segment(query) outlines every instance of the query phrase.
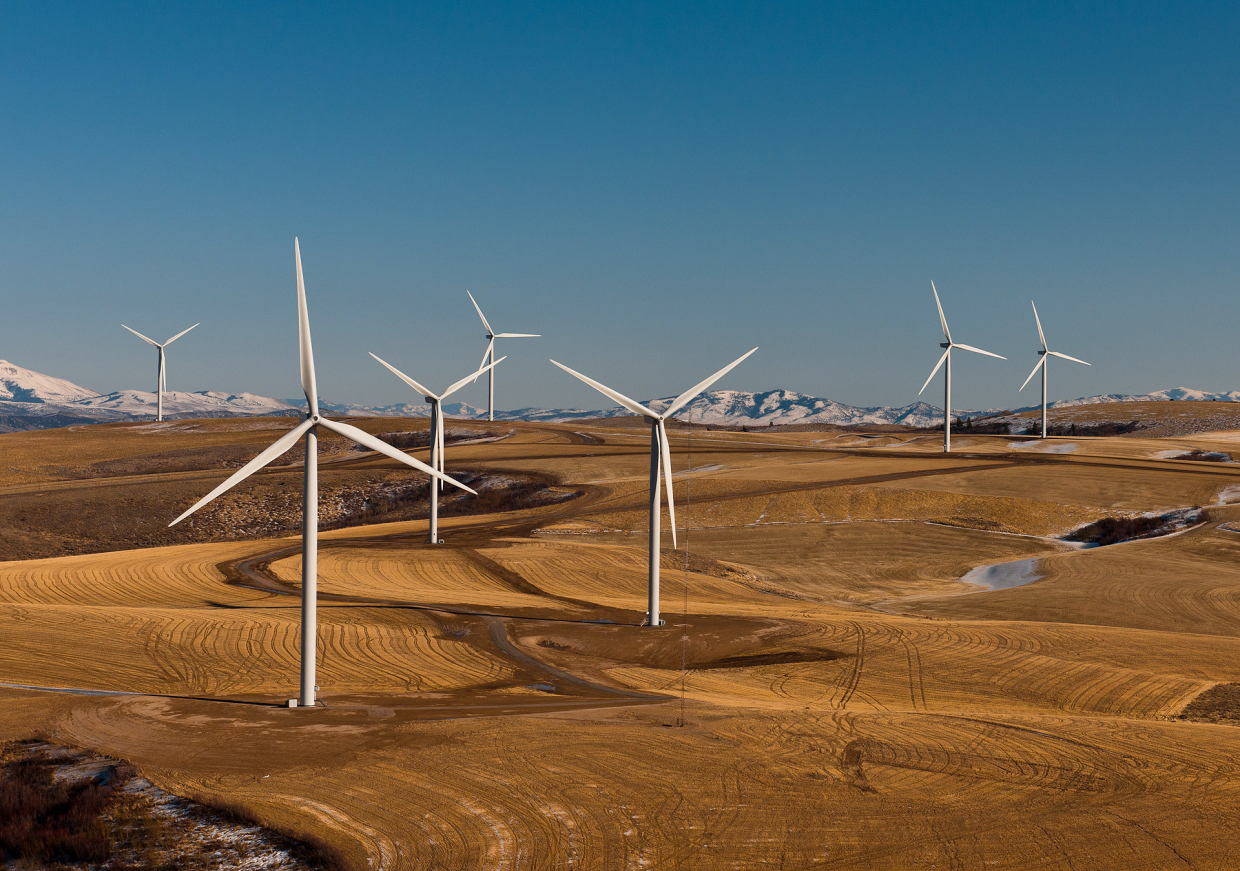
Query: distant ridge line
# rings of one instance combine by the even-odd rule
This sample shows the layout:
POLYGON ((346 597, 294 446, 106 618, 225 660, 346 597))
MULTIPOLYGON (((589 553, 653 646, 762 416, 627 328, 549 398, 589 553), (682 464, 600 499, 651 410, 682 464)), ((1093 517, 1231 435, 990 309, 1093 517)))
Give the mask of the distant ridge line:
MULTIPOLYGON (((934 426, 942 422, 942 409, 921 401, 898 407, 883 406, 857 407, 784 389, 761 391, 717 390, 704 394, 689 404, 677 417, 709 425, 752 426, 805 424, 934 426)), ((104 395, 75 384, 0 360, 0 431, 50 428, 74 424, 149 420, 155 417, 156 397, 151 391, 123 390, 104 395)), ((165 418, 173 419, 204 417, 295 416, 304 409, 304 400, 284 400, 247 393, 235 394, 215 391, 183 392, 165 392, 165 418)), ((1180 387, 1146 394, 1104 394, 1052 402, 1051 409, 1112 402, 1157 401, 1240 401, 1240 391, 1213 393, 1180 387)), ((630 415, 621 407, 594 409, 528 407, 496 412, 496 420, 560 423, 630 415)), ((335 416, 430 417, 428 404, 405 403, 381 406, 321 402, 322 409, 335 416)), ((444 403, 445 416, 461 419, 486 419, 485 409, 464 403, 444 403)), ((1034 409, 1035 405, 1022 408, 954 411, 959 417, 974 417, 1006 411, 1017 413, 1034 409)), ((655 410, 666 408, 672 397, 646 401, 655 410)))

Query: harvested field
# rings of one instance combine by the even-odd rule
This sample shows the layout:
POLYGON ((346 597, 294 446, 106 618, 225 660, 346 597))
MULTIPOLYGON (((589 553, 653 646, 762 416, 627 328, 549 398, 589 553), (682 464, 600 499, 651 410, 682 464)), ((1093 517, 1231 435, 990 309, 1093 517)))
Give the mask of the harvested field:
MULTIPOLYGON (((505 426, 498 441, 460 440, 448 456, 460 471, 552 494, 542 502, 496 497, 441 520, 442 546, 430 546, 417 514, 383 513, 320 534, 318 664, 323 708, 287 710, 297 682, 301 555, 295 530, 301 478, 297 458, 238 489, 201 528, 156 532, 292 421, 181 421, 0 435, 10 461, 0 487, 0 739, 66 743, 135 764, 157 789, 235 808, 271 828, 321 840, 349 868, 1228 868, 1240 866, 1240 766, 1234 753, 1240 668, 1240 519, 1240 465, 1178 457, 1227 450, 1227 433, 1147 438, 1166 422, 1155 415, 1134 435, 1074 440, 1071 453, 1007 436, 960 435, 955 455, 941 456, 935 434, 776 429, 743 433, 672 427, 679 551, 663 538, 663 628, 640 627, 646 606, 646 433, 627 420, 505 426), (1177 534, 1078 550, 1060 537, 1089 523, 1211 505, 1206 522, 1177 534), (960 580, 976 566, 1034 559, 1031 583, 991 592, 960 580)), ((347 488, 399 487, 411 479, 386 459, 329 443, 321 466, 326 505, 348 509, 347 488)), ((364 421, 415 446, 425 420, 364 421)))

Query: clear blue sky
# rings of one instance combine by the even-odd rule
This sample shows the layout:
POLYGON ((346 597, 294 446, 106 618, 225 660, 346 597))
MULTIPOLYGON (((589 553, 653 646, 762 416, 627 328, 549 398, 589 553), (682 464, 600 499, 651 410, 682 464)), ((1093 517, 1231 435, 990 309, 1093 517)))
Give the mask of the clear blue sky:
MULTIPOLYGON (((154 355, 118 323, 162 339, 199 320, 203 325, 169 349, 169 387, 298 396, 292 236, 301 236, 321 392, 330 401, 390 403, 414 397, 365 354, 372 350, 435 388, 470 371, 484 350, 480 326, 464 292, 472 289, 497 329, 545 334, 506 345, 498 405, 602 406, 603 399, 545 362, 551 356, 640 399, 676 393, 756 344, 762 349, 721 385, 742 390, 781 387, 863 405, 910 403, 939 353, 930 279, 937 281, 956 339, 1010 356, 1010 363, 975 357, 958 363, 955 396, 960 407, 1009 406, 1037 355, 1029 299, 1037 299, 1052 347, 1096 364, 1052 369, 1053 396, 1167 388, 1240 389, 1236 360, 1240 242, 1240 8, 1233 3, 967 4, 925 4, 397 4, 6 4, 0 7, 0 295, 0 357, 101 390, 153 386, 154 355)), ((482 385, 460 397, 482 403, 482 385)))

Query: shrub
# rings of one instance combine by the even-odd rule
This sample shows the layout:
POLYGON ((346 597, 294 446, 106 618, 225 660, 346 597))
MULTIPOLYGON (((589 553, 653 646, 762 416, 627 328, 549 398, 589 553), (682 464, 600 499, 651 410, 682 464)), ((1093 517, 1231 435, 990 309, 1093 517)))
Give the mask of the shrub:
POLYGON ((118 769, 109 769, 109 777, 72 784, 55 781, 53 774, 57 763, 39 756, 26 756, 10 761, 0 773, 0 852, 6 859, 42 862, 100 862, 108 859, 112 852, 112 839, 101 816, 113 800, 117 789, 128 777, 117 776, 118 769))
POLYGON ((1106 545, 1141 537, 1155 531, 1165 523, 1162 517, 1152 517, 1118 518, 1108 517, 1083 527, 1068 536, 1069 540, 1106 545))
POLYGON ((1058 424, 1048 423, 1048 435, 1057 436, 1111 436, 1127 434, 1142 428, 1142 423, 1135 421, 1127 422, 1104 422, 1096 424, 1058 424))

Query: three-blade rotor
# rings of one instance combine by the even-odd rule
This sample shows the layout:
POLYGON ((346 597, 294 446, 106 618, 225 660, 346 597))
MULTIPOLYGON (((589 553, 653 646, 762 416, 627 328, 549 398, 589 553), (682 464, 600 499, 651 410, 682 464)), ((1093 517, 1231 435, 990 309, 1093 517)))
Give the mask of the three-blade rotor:
POLYGON ((130 332, 158 349, 159 354, 157 388, 158 392, 162 394, 166 389, 165 347, 201 324, 197 323, 192 326, 171 337, 161 344, 123 324, 120 325, 130 332))
POLYGON ((756 347, 679 396, 661 413, 657 412, 626 396, 554 360, 550 360, 553 364, 577 378, 632 412, 650 419, 657 429, 658 447, 668 505, 669 517, 674 549, 677 544, 670 447, 666 429, 666 422, 701 393, 756 351, 756 347))
POLYGON ((298 302, 300 363, 302 385, 307 399, 308 411, 306 418, 168 525, 174 526, 216 498, 287 452, 304 435, 312 429, 321 427, 367 448, 475 495, 476 491, 392 446, 354 426, 319 416, 315 373, 299 246, 295 238, 295 252, 298 302))
POLYGON ((123 324, 121 326, 135 335, 152 345, 158 348, 164 348, 196 327, 201 324, 197 323, 168 339, 163 344, 159 343, 123 324))
POLYGON ((505 360, 506 356, 488 365, 484 365, 476 371, 454 383, 440 394, 436 394, 376 355, 371 351, 372 357, 411 387, 431 401, 438 402, 443 400, 467 384, 474 382, 483 374, 505 360))
POLYGON ((918 396, 923 392, 940 369, 948 359, 952 350, 956 348, 967 351, 1006 360, 1006 358, 994 353, 961 343, 955 343, 951 338, 949 329, 941 303, 937 293, 937 289, 932 280, 932 289, 941 323, 941 327, 946 341, 943 345, 945 349, 923 386, 919 391, 918 396))
POLYGON ((1087 362, 1062 353, 1049 350, 1037 310, 1036 304, 1031 301, 1042 349, 1039 353, 1039 360, 1019 390, 1023 389, 1046 363, 1047 356, 1052 356, 1089 366, 1087 362))
POLYGON ((472 297, 472 293, 467 290, 467 294, 474 306, 486 331, 486 337, 489 343, 479 366, 484 366, 493 355, 494 343, 496 339, 501 339, 535 337, 540 337, 540 334, 502 333, 495 333, 489 324, 476 300, 472 297))
POLYGON ((442 473, 444 468, 444 425, 441 402, 455 392, 469 383, 476 382, 477 378, 507 358, 505 356, 452 384, 440 394, 436 394, 381 358, 371 352, 369 355, 436 406, 436 415, 435 430, 432 434, 432 449, 431 453, 432 465, 442 473))

